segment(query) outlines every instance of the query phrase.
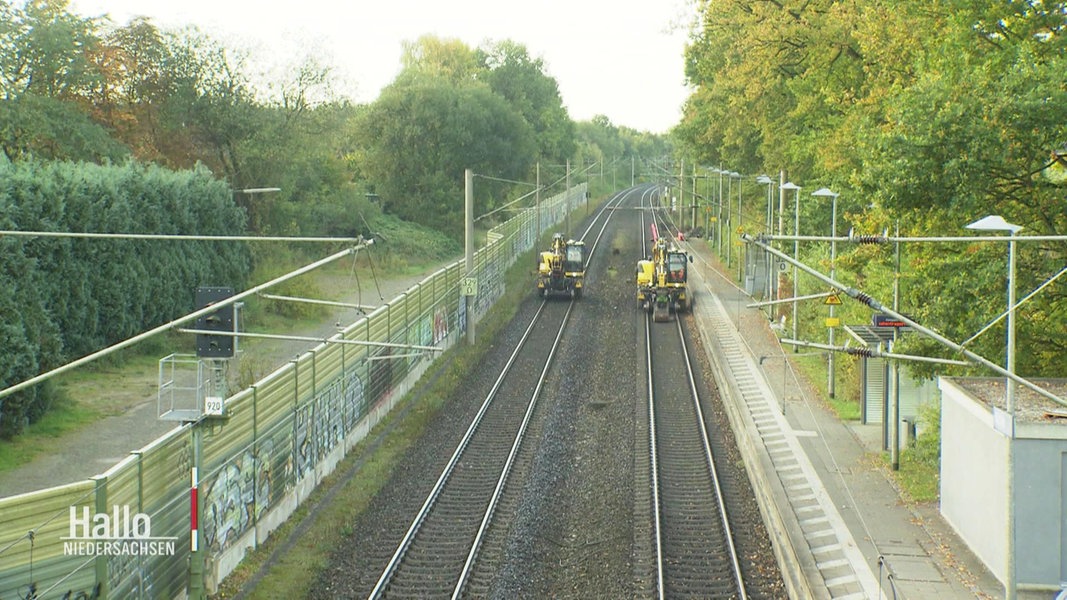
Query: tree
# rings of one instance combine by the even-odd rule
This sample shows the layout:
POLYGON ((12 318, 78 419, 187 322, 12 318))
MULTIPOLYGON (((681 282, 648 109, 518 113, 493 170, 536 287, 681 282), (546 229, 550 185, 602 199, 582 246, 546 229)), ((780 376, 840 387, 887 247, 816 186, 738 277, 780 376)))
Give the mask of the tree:
MULTIPOLYGON (((1067 92, 1063 83, 1067 3, 1036 0, 1018 2, 951 0, 935 3, 902 3, 885 0, 702 3, 698 28, 687 50, 687 77, 696 87, 675 134, 690 156, 747 173, 786 169, 791 180, 826 185, 843 194, 838 213, 855 224, 884 227, 901 222, 903 235, 959 235, 962 225, 987 214, 999 214, 1036 234, 1067 231, 1062 188, 1041 174, 1051 162, 1050 153, 1067 139, 1067 92)), ((905 286, 905 309, 957 339, 965 339, 1003 309, 1003 244, 982 244, 948 250, 931 244, 907 249, 905 271, 927 286, 905 286)), ((1067 315, 1065 296, 1051 288, 1029 303, 1020 331, 1030 343, 1020 349, 1019 368, 1034 373, 1055 373, 1056 358, 1065 348, 1057 326, 1067 315)), ((1066 257, 1064 248, 1049 245, 1019 256, 1018 281, 1020 290, 1033 289, 1060 269, 1066 257)), ((868 249, 841 257, 840 265, 851 265, 857 279, 884 284, 888 279, 866 275, 868 249)), ((986 335, 971 347, 993 358, 1004 351, 996 335, 986 335)), ((804 222, 816 228, 828 219, 825 211, 802 207, 804 222)), ((815 248, 804 258, 816 263, 823 258, 815 248)), ((889 290, 870 290, 883 298, 889 290)))
POLYGON ((446 79, 455 83, 469 82, 477 79, 483 68, 479 61, 477 53, 459 39, 451 38, 442 38, 432 35, 424 35, 414 42, 404 42, 401 60, 402 70, 397 79, 398 83, 409 77, 415 79, 427 76, 446 79))
POLYGON ((261 114, 254 100, 254 95, 244 69, 245 56, 227 48, 193 28, 187 28, 180 37, 175 37, 169 68, 176 77, 168 106, 169 129, 187 128, 195 149, 195 157, 234 182, 242 182, 243 158, 239 150, 241 143, 251 138, 262 125, 261 114))
POLYGON ((518 111, 533 129, 537 140, 539 159, 549 162, 560 163, 573 156, 576 148, 574 126, 562 102, 557 82, 545 72, 543 59, 531 59, 526 48, 522 45, 509 40, 505 40, 480 51, 481 63, 487 71, 482 78, 494 92, 508 101, 512 108, 518 111))
POLYGON ((167 154, 182 146, 173 141, 185 137, 181 130, 165 129, 163 116, 172 94, 176 93, 175 78, 168 67, 173 57, 165 35, 147 18, 138 17, 123 26, 112 29, 105 34, 101 50, 96 55, 103 78, 95 91, 93 101, 95 118, 109 127, 116 138, 123 141, 140 160, 174 164, 167 154))
MULTIPOLYGON (((382 209, 405 219, 444 231, 458 239, 462 235, 463 193, 463 173, 465 169, 506 179, 518 179, 526 173, 535 160, 534 136, 530 126, 506 101, 481 82, 454 82, 440 76, 406 74, 390 85, 357 121, 354 135, 360 148, 360 170, 375 187, 382 200, 382 209)), ((490 207, 484 186, 477 186, 476 213, 482 214, 490 207)))
POLYGON ((126 149, 111 139, 107 131, 87 115, 90 93, 99 80, 100 74, 91 58, 100 43, 95 33, 96 22, 67 13, 67 0, 33 0, 20 9, 5 1, 0 0, 0 136, 0 146, 8 159, 15 160, 30 155, 48 158, 84 160, 118 160, 127 154, 126 149))

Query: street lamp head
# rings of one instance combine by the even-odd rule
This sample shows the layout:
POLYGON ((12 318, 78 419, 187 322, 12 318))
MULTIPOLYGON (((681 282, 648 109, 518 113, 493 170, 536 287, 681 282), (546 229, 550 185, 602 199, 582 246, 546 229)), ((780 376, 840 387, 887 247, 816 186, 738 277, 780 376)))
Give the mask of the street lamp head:
POLYGON ((730 172, 729 175, 731 177, 741 178, 741 175, 737 172, 730 172))
POLYGON ((781 185, 780 189, 785 190, 800 190, 802 187, 797 185, 792 182, 788 182, 781 185))
POLYGON ((773 183, 773 180, 771 179, 766 175, 761 175, 756 178, 756 182, 760 184, 768 184, 773 183))
POLYGON ((821 197, 826 197, 835 198, 840 195, 824 187, 812 193, 812 196, 821 197))
POLYGON ((1008 231, 1014 234, 1024 228, 1022 226, 1009 223, 999 215, 991 215, 964 226, 968 229, 983 231, 1008 231))

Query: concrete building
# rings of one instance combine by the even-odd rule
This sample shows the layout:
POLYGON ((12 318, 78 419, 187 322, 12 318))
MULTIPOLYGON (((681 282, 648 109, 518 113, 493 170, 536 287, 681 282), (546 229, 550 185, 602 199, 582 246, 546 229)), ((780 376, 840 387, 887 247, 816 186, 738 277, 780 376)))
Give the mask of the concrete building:
MULTIPOLYGON (((1067 408, 1023 386, 1016 386, 1014 439, 1006 404, 1005 378, 941 378, 941 472, 940 483, 941 513, 949 524, 1001 582, 1005 582, 1008 568, 1008 495, 1009 473, 1014 473, 1013 484, 1015 532, 1014 543, 1016 589, 1049 597, 1067 586, 1067 408), (1013 444, 1014 469, 1008 469, 1008 444, 1013 444)), ((1061 398, 1067 394, 1067 380, 1043 380, 1034 382, 1061 398)))

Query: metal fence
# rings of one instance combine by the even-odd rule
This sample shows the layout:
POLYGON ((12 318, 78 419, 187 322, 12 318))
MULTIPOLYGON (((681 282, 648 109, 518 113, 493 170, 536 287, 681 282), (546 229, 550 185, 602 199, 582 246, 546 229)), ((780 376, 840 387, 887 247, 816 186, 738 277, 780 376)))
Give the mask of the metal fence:
POLYGON ((487 245, 476 253, 473 273, 465 274, 463 260, 448 265, 349 326, 330 340, 358 341, 362 344, 323 343, 226 400, 226 416, 183 424, 127 457, 105 473, 80 482, 0 499, 0 600, 66 598, 177 598, 202 588, 209 592, 308 497, 318 484, 415 383, 439 353, 413 353, 398 347, 402 345, 450 347, 462 338, 468 318, 479 319, 504 292, 504 274, 518 256, 532 248, 541 230, 563 222, 568 212, 587 202, 584 183, 521 212, 489 232, 487 245), (461 277, 475 276, 479 289, 470 316, 458 289, 461 277))

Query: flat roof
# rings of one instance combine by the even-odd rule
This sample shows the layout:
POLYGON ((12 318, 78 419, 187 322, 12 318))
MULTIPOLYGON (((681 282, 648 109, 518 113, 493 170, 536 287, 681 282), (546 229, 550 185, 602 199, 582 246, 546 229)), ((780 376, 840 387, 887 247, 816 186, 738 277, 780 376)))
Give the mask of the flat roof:
MULTIPOLYGON (((1055 402, 1022 385, 1015 386, 1015 420, 1033 423, 1054 423, 1067 425, 1067 406, 1055 402)), ((950 381, 967 392, 978 401, 988 406, 1006 410, 1006 378, 1000 377, 981 378, 977 377, 945 377, 950 381)), ((1067 379, 1030 379, 1031 382, 1061 398, 1067 399, 1067 379)))
POLYGON ((903 330, 908 330, 908 328, 882 327, 867 325, 845 325, 844 329, 857 340, 869 347, 873 347, 881 344, 885 347, 888 342, 892 341, 895 332, 903 330))

